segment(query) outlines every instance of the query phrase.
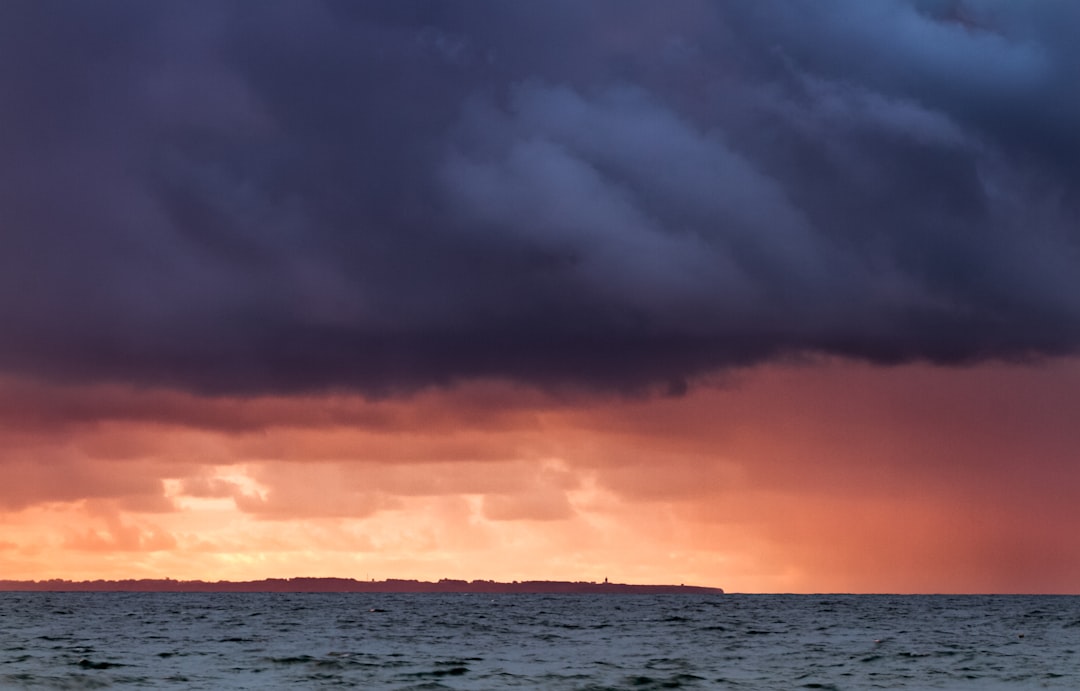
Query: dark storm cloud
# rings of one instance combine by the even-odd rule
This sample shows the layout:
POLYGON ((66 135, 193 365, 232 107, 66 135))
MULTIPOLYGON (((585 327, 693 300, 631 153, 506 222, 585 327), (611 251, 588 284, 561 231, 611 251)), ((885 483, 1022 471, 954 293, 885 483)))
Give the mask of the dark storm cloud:
POLYGON ((1068 28, 1080 25, 1080 12, 1071 1, 944 0, 525 3, 410 2, 25 2, 0 6, 0 320, 0 368, 44 377, 103 379, 237 393, 339 387, 384 393, 482 375, 620 389, 659 383, 679 390, 696 373, 799 353, 827 353, 886 362, 922 359, 945 363, 1075 352, 1080 341, 1080 254, 1078 250, 1080 55, 1068 28))

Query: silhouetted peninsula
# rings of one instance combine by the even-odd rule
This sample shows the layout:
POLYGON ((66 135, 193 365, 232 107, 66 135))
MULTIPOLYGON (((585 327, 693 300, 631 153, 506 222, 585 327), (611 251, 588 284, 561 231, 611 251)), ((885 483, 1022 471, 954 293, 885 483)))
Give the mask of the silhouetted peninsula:
POLYGON ((161 579, 71 581, 58 579, 39 581, 0 580, 0 591, 105 592, 220 592, 341 593, 461 593, 518 594, 724 594, 721 588, 679 585, 640 585, 603 582, 529 581, 500 582, 485 580, 462 580, 442 579, 436 582, 395 579, 363 581, 344 578, 301 578, 269 579, 254 581, 184 581, 161 579))

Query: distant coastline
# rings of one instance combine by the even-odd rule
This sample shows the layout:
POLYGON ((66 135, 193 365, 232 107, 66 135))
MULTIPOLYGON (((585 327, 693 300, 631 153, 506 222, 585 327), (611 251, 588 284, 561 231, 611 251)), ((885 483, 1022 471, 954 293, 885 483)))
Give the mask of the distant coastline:
POLYGON ((246 581, 183 581, 168 579, 150 579, 71 581, 59 579, 35 581, 0 580, 0 591, 43 592, 208 592, 277 593, 473 593, 496 594, 636 594, 647 595, 670 594, 724 594, 724 589, 704 586, 623 584, 604 582, 530 581, 499 582, 495 581, 442 579, 436 582, 398 579, 362 581, 344 578, 299 578, 246 581))

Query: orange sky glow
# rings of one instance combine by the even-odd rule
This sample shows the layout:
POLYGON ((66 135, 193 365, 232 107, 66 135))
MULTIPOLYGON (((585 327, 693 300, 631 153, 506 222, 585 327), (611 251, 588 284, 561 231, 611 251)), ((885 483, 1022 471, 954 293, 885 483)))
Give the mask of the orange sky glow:
POLYGON ((0 380, 0 575, 12 579, 178 578, 207 580, 302 576, 373 578, 555 579, 714 585, 735 592, 1074 592, 1080 579, 1080 538, 1073 523, 1080 478, 1077 466, 1080 361, 1061 360, 1035 364, 942 368, 915 365, 884 368, 839 361, 766 366, 700 380, 683 396, 614 397, 576 392, 544 393, 499 382, 480 382, 379 401, 348 395, 214 399, 166 390, 48 384, 14 377, 0 380))

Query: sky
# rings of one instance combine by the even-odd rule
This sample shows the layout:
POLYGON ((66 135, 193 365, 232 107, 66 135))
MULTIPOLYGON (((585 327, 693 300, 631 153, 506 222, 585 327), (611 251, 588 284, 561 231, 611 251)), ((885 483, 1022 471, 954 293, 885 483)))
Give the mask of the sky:
POLYGON ((0 14, 0 579, 174 578, 215 580, 290 577, 548 579, 713 585, 735 592, 1075 592, 1080 578, 1076 501, 1080 488, 1080 128, 1079 5, 1071 0, 712 0, 481 3, 452 0, 195 0, 188 2, 8 0, 0 14))

